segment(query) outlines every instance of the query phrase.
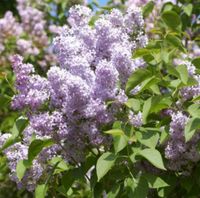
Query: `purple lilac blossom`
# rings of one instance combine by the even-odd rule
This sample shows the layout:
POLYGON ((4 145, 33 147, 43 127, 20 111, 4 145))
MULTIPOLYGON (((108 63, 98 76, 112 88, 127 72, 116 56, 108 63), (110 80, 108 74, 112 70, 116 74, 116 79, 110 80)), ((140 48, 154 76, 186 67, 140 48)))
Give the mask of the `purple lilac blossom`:
POLYGON ((129 121, 133 126, 138 127, 142 126, 143 122, 142 121, 142 114, 143 113, 139 112, 136 114, 135 114, 131 111, 129 114, 129 121))
POLYGON ((189 118, 181 112, 179 111, 177 112, 173 112, 171 115, 171 119, 170 127, 169 131, 170 137, 167 143, 167 145, 165 149, 165 155, 168 160, 169 158, 168 164, 168 168, 172 170, 179 171, 183 171, 184 169, 185 173, 184 174, 188 173, 191 169, 190 162, 196 162, 200 160, 200 154, 199 154, 197 149, 196 149, 198 141, 199 141, 200 137, 199 133, 195 134, 193 138, 188 142, 186 144, 185 140, 184 133, 185 126, 189 118))
MULTIPOLYGON (((13 15, 12 11, 7 11, 4 16, 4 17, 0 19, 0 53, 4 52, 4 55, 0 57, 0 66, 6 66, 10 65, 10 58, 13 54, 18 53, 26 57, 31 55, 39 57, 39 52, 44 54, 44 59, 40 61, 38 57, 36 61, 42 69, 46 70, 50 63, 56 63, 56 58, 53 51, 49 50, 50 44, 48 40, 47 31, 49 27, 45 19, 45 13, 32 6, 32 2, 19 0, 17 2, 17 8, 19 15, 19 19, 13 15), (6 46, 12 42, 12 45, 9 45, 9 50, 6 46)), ((40 7, 39 2, 35 2, 37 6, 35 7, 40 7)))
MULTIPOLYGON (((95 22, 93 26, 88 25, 93 15, 90 9, 82 6, 76 6, 70 9, 68 22, 71 26, 64 26, 54 40, 53 45, 55 51, 58 59, 59 66, 52 66, 47 73, 47 77, 42 77, 35 72, 33 65, 23 63, 23 58, 18 55, 14 56, 12 60, 13 69, 16 76, 16 85, 17 93, 13 99, 12 105, 14 109, 27 110, 27 116, 29 119, 29 124, 24 131, 22 143, 14 144, 20 149, 8 149, 6 153, 8 157, 13 179, 17 182, 19 186, 25 186, 29 191, 33 191, 36 183, 48 168, 47 161, 56 156, 61 156, 69 163, 76 164, 85 160, 86 154, 93 148, 104 148, 105 151, 110 145, 111 141, 110 137, 103 135, 102 129, 105 125, 110 124, 115 120, 115 115, 121 112, 123 104, 127 101, 127 97, 125 93, 124 86, 130 74, 145 64, 142 60, 136 60, 132 59, 132 53, 135 49, 146 46, 147 39, 143 31, 144 22, 142 18, 141 9, 134 7, 130 7, 124 15, 114 8, 110 14, 101 15, 95 22), (52 146, 44 149, 36 158, 31 169, 27 171, 21 183, 18 181, 15 170, 18 160, 27 158, 27 149, 33 138, 40 139, 51 139, 56 143, 52 146), (18 159, 12 157, 15 152, 19 155, 18 159), (106 104, 111 101, 110 105, 106 104)), ((21 15, 24 15, 23 26, 32 34, 36 34, 32 29, 42 30, 43 21, 36 29, 36 22, 43 16, 34 9, 32 14, 29 8, 25 11, 21 9, 21 15), (28 24, 30 17, 33 13, 38 13, 38 16, 34 16, 33 24, 28 24), (26 16, 28 12, 30 16, 26 16)), ((135 118, 135 126, 141 126, 141 112, 135 118)))

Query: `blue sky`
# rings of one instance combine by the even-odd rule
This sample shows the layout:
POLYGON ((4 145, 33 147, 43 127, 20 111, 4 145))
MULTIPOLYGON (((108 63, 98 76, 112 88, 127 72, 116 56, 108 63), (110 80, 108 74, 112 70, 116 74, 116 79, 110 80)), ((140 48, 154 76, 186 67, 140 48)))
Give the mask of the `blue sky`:
MULTIPOLYGON (((100 4, 101 5, 105 5, 108 0, 97 0, 100 4)), ((88 1, 91 2, 90 0, 88 1)))
POLYGON ((107 1, 108 0, 99 0, 99 1, 101 5, 105 5, 107 1))

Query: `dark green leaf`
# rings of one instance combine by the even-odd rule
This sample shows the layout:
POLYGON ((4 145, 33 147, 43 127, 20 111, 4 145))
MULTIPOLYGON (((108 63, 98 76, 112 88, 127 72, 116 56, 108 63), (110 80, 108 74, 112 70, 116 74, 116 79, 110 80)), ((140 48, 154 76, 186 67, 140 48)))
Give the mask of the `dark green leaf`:
POLYGON ((177 29, 177 28, 181 23, 180 17, 179 16, 176 12, 172 11, 166 11, 162 14, 162 18, 163 20, 167 25, 168 26, 173 29, 177 29))
POLYGON ((136 71, 130 76, 126 85, 126 91, 127 93, 137 86, 139 84, 145 80, 147 78, 151 76, 151 74, 148 70, 144 69, 139 69, 136 71))
POLYGON ((114 186, 111 190, 107 195, 107 198, 116 198, 120 190, 120 185, 116 184, 118 185, 114 185, 114 186))
POLYGON ((143 10, 143 17, 145 18, 149 16, 149 15, 152 11, 154 7, 155 3, 152 1, 149 2, 144 6, 142 12, 143 10))
POLYGON ((125 181, 125 188, 127 193, 127 197, 132 198, 132 197, 135 198, 145 198, 147 197, 148 189, 148 184, 145 178, 141 175, 136 179, 137 178, 127 178, 125 181))
POLYGON ((160 79, 154 76, 152 77, 151 77, 143 81, 140 87, 140 92, 141 92, 147 89, 153 85, 156 85, 159 81, 160 83, 160 79))
POLYGON ((192 61, 193 66, 194 64, 196 68, 200 68, 200 57, 198 57, 196 58, 192 61))
POLYGON ((172 45, 177 48, 181 51, 185 53, 186 51, 183 45, 181 40, 177 37, 175 35, 169 34, 166 36, 166 41, 170 43, 172 45))
POLYGON ((143 175, 139 177, 137 181, 137 185, 134 190, 133 194, 134 195, 130 197, 139 198, 146 198, 148 193, 148 184, 146 180, 143 176, 143 175))
POLYGON ((29 147, 28 154, 28 158, 29 162, 32 162, 37 155, 41 152, 43 148, 48 147, 54 144, 52 140, 51 139, 48 139, 44 140, 35 140, 32 142, 31 143, 29 147))

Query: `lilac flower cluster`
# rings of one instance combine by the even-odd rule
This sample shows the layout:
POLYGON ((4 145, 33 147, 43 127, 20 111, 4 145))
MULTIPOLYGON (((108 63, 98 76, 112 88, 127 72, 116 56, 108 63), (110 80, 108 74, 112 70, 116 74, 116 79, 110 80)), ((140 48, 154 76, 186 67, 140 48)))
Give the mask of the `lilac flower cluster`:
POLYGON ((16 21, 12 13, 13 12, 8 11, 7 13, 6 11, 4 18, 0 19, 0 37, 1 41, 0 39, 1 43, 3 40, 4 39, 10 36, 19 35, 21 34, 22 30, 18 23, 16 21))
POLYGON ((0 65, 7 66, 10 61, 12 55, 16 52, 24 56, 28 56, 32 55, 36 56, 43 52, 45 58, 42 60, 37 60, 38 64, 44 69, 51 63, 56 62, 55 56, 49 46, 49 40, 47 34, 48 26, 43 12, 29 5, 28 1, 24 1, 18 0, 17 3, 17 9, 21 20, 17 20, 10 11, 7 11, 4 17, 0 21, 0 52, 2 55, 0 58, 0 65))
POLYGON ((198 132, 189 142, 185 143, 184 131, 185 127, 186 124, 189 119, 187 116, 182 113, 183 112, 177 111, 179 112, 175 112, 171 113, 171 120, 169 132, 170 132, 170 138, 165 149, 165 155, 168 160, 169 158, 168 167, 169 169, 177 171, 183 171, 184 174, 186 174, 191 170, 192 166, 190 162, 196 162, 200 160, 200 155, 197 149, 197 145, 199 140, 200 140, 200 135, 198 132))
POLYGON ((17 6, 19 14, 21 18, 21 25, 23 28, 23 30, 29 34, 37 44, 44 45, 46 46, 48 43, 48 39, 47 35, 45 31, 46 22, 44 19, 44 13, 39 10, 33 7, 31 7, 19 1, 17 6))
MULTIPOLYGON (((13 15, 12 12, 9 11, 5 13, 4 17, 0 19, 0 54, 4 52, 6 49, 6 43, 11 39, 14 37, 16 38, 20 38, 19 37, 22 32, 22 28, 16 20, 13 15)), ((0 57, 0 65, 3 65, 4 62, 6 62, 6 57, 2 57, 4 56, 0 57)))
POLYGON ((129 120, 132 125, 136 127, 138 127, 142 126, 143 122, 142 124, 142 114, 143 113, 139 112, 136 114, 135 114, 131 111, 129 114, 129 120))
MULTIPOLYGON (((27 110, 27 115, 29 119, 29 124, 23 133, 23 141, 14 145, 6 150, 6 154, 8 158, 12 174, 12 179, 21 185, 25 185, 29 190, 33 190, 36 183, 48 168, 47 163, 53 156, 62 156, 67 162, 75 164, 84 161, 86 155, 91 149, 103 147, 105 149, 110 146, 111 139, 102 133, 102 127, 113 122, 115 119, 116 114, 120 112, 123 104, 127 99, 124 89, 128 77, 139 67, 144 65, 144 61, 132 59, 132 52, 139 47, 144 47, 148 41, 143 31, 144 22, 139 8, 131 7, 123 14, 114 8, 109 14, 101 15, 94 23, 94 25, 89 25, 93 15, 89 8, 81 6, 76 6, 70 10, 68 21, 70 25, 63 27, 61 32, 54 40, 53 44, 60 66, 52 66, 47 73, 47 77, 42 77, 35 73, 33 65, 23 63, 23 58, 18 55, 14 56, 12 60, 13 69, 16 75, 16 88, 18 92, 13 99, 12 105, 14 109, 27 110), (18 181, 15 171, 16 165, 20 159, 27 159, 27 150, 33 137, 37 139, 52 139, 55 144, 43 150, 34 161, 33 167, 27 171, 21 182, 18 181)), ((139 117, 134 124, 140 125, 140 113, 139 117)))

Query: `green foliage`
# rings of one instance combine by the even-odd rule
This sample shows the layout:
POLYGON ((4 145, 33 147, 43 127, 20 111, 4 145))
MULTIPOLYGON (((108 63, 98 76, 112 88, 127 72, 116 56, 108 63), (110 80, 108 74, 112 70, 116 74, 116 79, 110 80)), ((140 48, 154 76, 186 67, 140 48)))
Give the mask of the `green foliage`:
POLYGON ((149 70, 142 69, 140 69, 138 70, 132 74, 130 78, 129 78, 127 83, 126 86, 126 91, 127 93, 133 89, 139 84, 149 77, 151 76, 151 72, 147 71, 149 70))
POLYGON ((143 122, 145 123, 147 122, 147 118, 149 114, 154 113, 156 113, 163 109, 166 109, 164 108, 170 107, 171 103, 172 103, 171 98, 167 96, 154 96, 145 101, 143 108, 143 122))
POLYGON ((53 141, 50 139, 46 139, 48 140, 33 140, 31 144, 30 145, 28 153, 28 158, 29 162, 32 162, 36 156, 40 153, 43 148, 53 145, 53 141))
POLYGON ((148 2, 143 8, 143 17, 145 18, 149 16, 149 15, 152 11, 154 7, 155 3, 152 1, 148 2))
POLYGON ((167 26, 174 30, 178 30, 176 29, 180 26, 181 22, 179 15, 175 12, 173 11, 164 11, 166 12, 162 13, 162 18, 164 22, 165 22, 167 26))
POLYGON ((101 178, 106 175, 107 172, 111 169, 115 162, 117 157, 115 154, 109 152, 105 152, 107 153, 102 154, 100 158, 98 160, 96 166, 97 176, 99 182, 101 178))
POLYGON ((11 130, 12 136, 9 138, 8 139, 2 147, 1 150, 4 150, 10 146, 18 141, 18 139, 22 132, 25 128, 27 126, 28 122, 27 118, 23 117, 19 117, 14 124, 11 130))
POLYGON ((45 198, 45 197, 47 190, 47 186, 44 184, 40 185, 39 184, 36 188, 35 193, 35 198, 45 198))
POLYGON ((162 157, 159 151, 155 149, 149 148, 150 149, 145 149, 140 151, 138 154, 139 155, 145 158, 146 159, 156 167, 160 169, 166 170, 165 166, 164 168, 164 164, 162 158, 162 157))

